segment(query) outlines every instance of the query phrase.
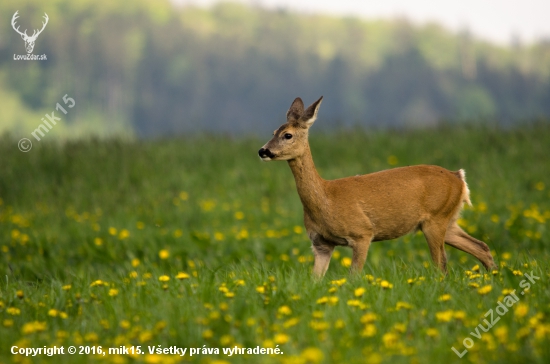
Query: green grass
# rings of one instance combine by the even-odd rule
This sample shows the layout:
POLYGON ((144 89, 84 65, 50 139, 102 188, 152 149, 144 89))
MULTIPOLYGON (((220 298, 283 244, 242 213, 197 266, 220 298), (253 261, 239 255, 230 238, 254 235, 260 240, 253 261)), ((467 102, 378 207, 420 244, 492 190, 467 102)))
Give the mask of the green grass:
POLYGON ((528 362, 545 363, 550 360, 549 228, 550 214, 550 132, 547 125, 533 125, 514 130, 462 127, 406 132, 362 132, 313 133, 310 137, 314 159, 322 177, 331 179, 405 165, 436 164, 454 170, 465 168, 474 206, 465 210, 460 224, 472 235, 489 243, 500 269, 494 272, 475 271, 475 258, 448 247, 449 273, 445 278, 431 265, 428 247, 421 235, 410 235, 394 241, 372 244, 363 276, 348 277, 349 250, 338 248, 325 278, 316 284, 311 277, 312 255, 302 221, 302 209, 289 168, 285 162, 262 163, 255 153, 268 139, 216 137, 207 136, 149 141, 90 140, 61 144, 39 141, 28 154, 17 150, 17 141, 4 137, 0 142, 0 362, 86 362, 93 360, 112 362, 178 362, 180 357, 169 355, 69 355, 26 358, 10 354, 11 347, 75 346, 138 347, 148 354, 148 346, 192 348, 255 347, 280 347, 282 355, 186 355, 183 360, 201 363, 245 362, 288 363, 528 362), (519 299, 492 329, 477 339, 469 334, 485 319, 484 314, 507 295, 507 289, 516 289, 519 299), (532 272, 539 278, 525 295, 519 295, 523 274, 532 272), (475 346, 460 360, 450 346, 462 352, 464 338, 471 337, 475 346))

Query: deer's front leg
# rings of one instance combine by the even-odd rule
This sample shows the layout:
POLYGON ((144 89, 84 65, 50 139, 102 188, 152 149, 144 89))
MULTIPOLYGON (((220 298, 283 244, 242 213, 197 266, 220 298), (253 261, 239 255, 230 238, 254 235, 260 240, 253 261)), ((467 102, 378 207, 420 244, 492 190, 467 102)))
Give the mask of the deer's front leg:
POLYGON ((350 244, 353 251, 352 262, 350 273, 353 274, 361 274, 365 263, 372 238, 372 234, 368 236, 363 238, 359 240, 355 240, 352 244, 350 244))
POLYGON ((320 235, 316 235, 316 236, 312 238, 312 248, 314 255, 314 264, 313 273, 315 278, 318 279, 322 278, 325 274, 328 268, 333 251, 335 246, 321 237, 320 235))

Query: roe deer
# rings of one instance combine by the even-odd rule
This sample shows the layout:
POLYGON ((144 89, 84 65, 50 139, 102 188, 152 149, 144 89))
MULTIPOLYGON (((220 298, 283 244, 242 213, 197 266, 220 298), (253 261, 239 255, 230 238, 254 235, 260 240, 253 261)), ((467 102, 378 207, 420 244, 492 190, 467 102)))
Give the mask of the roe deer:
POLYGON ((287 113, 287 122, 276 130, 272 139, 259 150, 259 155, 263 161, 286 160, 291 168, 304 211, 304 224, 311 242, 315 258, 313 272, 317 279, 325 275, 334 247, 339 245, 351 247, 353 254, 351 271, 361 273, 371 242, 394 239, 419 229, 424 233, 433 261, 445 273, 446 263, 445 243, 474 256, 488 269, 495 266, 489 247, 485 243, 470 236, 456 224, 464 202, 471 204, 463 170, 453 172, 438 166, 421 165, 396 168, 369 174, 333 180, 325 180, 320 177, 315 168, 308 141, 308 129, 315 121, 323 96, 306 109, 301 99, 296 97, 287 113))

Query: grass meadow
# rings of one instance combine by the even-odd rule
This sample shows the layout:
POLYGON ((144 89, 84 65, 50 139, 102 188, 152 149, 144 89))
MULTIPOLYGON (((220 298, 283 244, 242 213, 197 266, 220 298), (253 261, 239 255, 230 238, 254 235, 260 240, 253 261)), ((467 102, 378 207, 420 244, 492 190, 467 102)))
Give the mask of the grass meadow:
POLYGON ((0 137, 0 363, 25 363, 48 362, 165 363, 188 362, 217 364, 228 363, 550 363, 550 226, 550 131, 547 123, 508 130, 485 127, 447 127, 426 131, 312 133, 310 139, 314 159, 321 176, 330 179, 412 164, 437 164, 452 170, 466 169, 473 207, 465 209, 459 224, 472 235, 489 244, 499 268, 488 272, 469 254, 447 247, 449 275, 443 276, 432 264, 424 236, 415 233, 393 241, 372 243, 362 276, 349 277, 351 250, 337 247, 325 279, 317 283, 312 278, 313 257, 302 219, 302 208, 287 162, 261 163, 256 152, 269 138, 199 136, 142 141, 92 140, 60 143, 44 138, 27 153, 19 152, 15 138, 0 137), (40 348, 64 346, 65 355, 31 357, 12 353, 13 348, 40 348), (259 348, 278 348, 280 354, 224 354, 222 348, 259 348), (184 357, 150 349, 189 348, 184 357), (68 346, 74 346, 84 354, 67 354, 68 346))

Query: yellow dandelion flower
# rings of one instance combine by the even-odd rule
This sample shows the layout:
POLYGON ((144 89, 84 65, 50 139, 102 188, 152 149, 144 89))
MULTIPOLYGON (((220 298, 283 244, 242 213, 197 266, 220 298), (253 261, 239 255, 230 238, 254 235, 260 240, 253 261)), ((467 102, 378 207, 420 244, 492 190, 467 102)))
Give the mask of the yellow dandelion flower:
POLYGON ((242 240, 247 239, 249 236, 249 231, 244 228, 242 229, 241 229, 237 235, 236 234, 237 239, 242 240))
POLYGON ((392 332, 388 332, 382 336, 382 340, 386 348, 392 348, 396 346, 398 342, 399 338, 400 337, 396 334, 392 332))
POLYGON ((139 335, 139 341, 143 343, 146 342, 150 341, 153 337, 153 335, 150 331, 146 330, 147 331, 142 331, 139 335))
POLYGON ((52 317, 57 317, 59 312, 55 309, 51 309, 48 311, 48 315, 52 317))
POLYGON ((319 304, 324 304, 328 302, 328 297, 324 296, 325 297, 320 297, 322 298, 317 299, 316 303, 319 304))
POLYGON ((450 322, 453 317, 453 310, 446 310, 448 311, 444 311, 436 312, 436 318, 438 322, 450 322))
POLYGON ((405 333, 407 328, 407 325, 404 323, 397 323, 395 324, 394 324, 393 328, 397 331, 401 333, 405 333))
POLYGON ((413 306, 406 302, 404 302, 398 301, 396 304, 396 310, 405 309, 410 310, 412 307, 413 306))
POLYGON ((460 310, 456 311, 455 310, 453 314, 453 318, 454 318, 458 320, 464 320, 466 317, 466 313, 464 311, 460 310))
POLYGON ((366 337, 372 337, 376 335, 377 331, 377 329, 375 325, 373 324, 366 324, 362 332, 361 331, 361 336, 366 337))
POLYGON ((84 340, 90 342, 95 342, 99 340, 98 335, 94 332, 89 332, 91 333, 87 333, 84 337, 84 340))
POLYGON ((117 229, 113 227, 109 227, 108 231, 110 235, 115 236, 117 233, 117 229))
POLYGON ((504 344, 507 342, 508 338, 508 328, 505 326, 497 326, 499 327, 495 328, 494 333, 495 336, 500 343, 504 344))
POLYGON ((343 278, 339 280, 332 280, 331 283, 332 285, 341 286, 347 282, 346 278, 343 278))
POLYGON ((524 337, 529 336, 531 333, 531 329, 528 327, 522 327, 516 332, 516 336, 519 340, 520 339, 524 337))
POLYGON ((162 282, 168 282, 170 279, 170 277, 166 275, 163 275, 159 277, 158 280, 162 282))
POLYGON ((47 327, 46 322, 43 322, 35 321, 33 322, 29 322, 24 324, 21 329, 22 333, 26 335, 31 334, 37 332, 45 331, 47 327))
POLYGON ((130 232, 126 229, 122 229, 118 235, 119 240, 123 240, 128 238, 130 236, 130 232))
POLYGON ((324 357, 323 353, 319 348, 313 347, 309 347, 305 349, 304 349, 300 355, 300 357, 304 362, 311 363, 320 363, 323 361, 324 357))
POLYGON ((19 316, 21 314, 21 310, 16 307, 8 307, 6 310, 7 313, 13 316, 19 316))
POLYGON ((380 282, 380 286, 385 289, 391 289, 393 288, 393 284, 392 284, 385 280, 383 280, 380 282))
POLYGON ((520 319, 526 316, 529 311, 529 307, 527 304, 523 303, 520 303, 516 305, 514 312, 515 317, 519 318, 520 319))
POLYGON ((480 295, 484 295, 492 291, 492 287, 491 285, 487 285, 480 288, 479 287, 477 291, 480 295))
POLYGON ((284 322, 283 325, 284 328, 289 328, 294 326, 298 324, 300 320, 298 318, 294 317, 295 318, 291 318, 284 322))
POLYGON ((431 337, 435 337, 439 336, 439 331, 435 328, 428 328, 426 331, 427 336, 431 337))
POLYGON ((169 251, 167 249, 163 249, 159 251, 159 258, 165 260, 163 259, 168 259, 170 255, 169 251))
POLYGON ((18 290, 16 293, 16 296, 20 299, 24 298, 24 292, 22 290, 18 290))
POLYGON ((284 344, 288 342, 290 338, 289 337, 289 336, 283 333, 279 333, 274 336, 273 341, 277 344, 284 344))
POLYGON ((108 294, 112 297, 117 296, 119 291, 117 289, 111 288, 113 289, 110 289, 108 294))
POLYGON ((443 302, 449 301, 452 298, 450 294, 445 294, 441 296, 438 299, 438 301, 443 302))
POLYGON ((312 314, 313 317, 319 319, 324 317, 324 312, 322 311, 313 311, 312 314))
POLYGON ((362 287, 361 287, 354 289, 354 295, 357 297, 359 297, 363 295, 366 291, 366 289, 362 287))
POLYGON ((341 265, 347 268, 351 267, 352 260, 350 259, 352 258, 347 257, 343 257, 341 260, 341 265))
POLYGON ((330 328, 330 324, 328 322, 324 321, 311 321, 310 323, 310 327, 317 331, 321 331, 326 330, 330 328))
POLYGON ((103 282, 102 280, 97 280, 93 282, 90 285, 90 287, 99 286, 103 285, 107 282, 103 282))
POLYGON ((235 212, 234 216, 237 220, 241 220, 244 219, 245 216, 243 212, 242 211, 238 211, 236 212, 235 212))
POLYGON ((225 347, 230 345, 233 341, 234 340, 232 336, 230 335, 223 335, 220 339, 220 345, 225 347))
POLYGON ((334 327, 337 329, 341 329, 345 327, 345 321, 341 319, 337 319, 334 324, 334 327))
POLYGON ((278 312, 280 315, 287 315, 287 316, 292 314, 292 311, 289 306, 285 305, 279 307, 278 312))
POLYGON ((130 328, 131 325, 129 321, 127 320, 123 320, 121 321, 120 321, 119 325, 122 329, 126 329, 130 328))
POLYGON ((370 323, 375 321, 379 318, 378 317, 375 313, 370 312, 365 314, 360 318, 360 322, 364 324, 370 323))
POLYGON ((180 272, 176 275, 176 279, 182 280, 185 279, 189 279, 190 277, 190 275, 184 272, 180 272))
POLYGON ((104 319, 103 319, 101 320, 100 321, 100 325, 106 330, 108 330, 110 328, 110 324, 108 320, 104 319))
POLYGON ((361 305, 361 301, 356 299, 354 300, 349 300, 347 301, 347 305, 354 307, 359 307, 361 305))
POLYGON ((101 238, 97 237, 94 239, 94 243, 96 246, 100 246, 103 245, 103 240, 101 238))
POLYGON ((209 339, 213 337, 214 335, 213 331, 209 329, 208 329, 203 332, 202 337, 205 339, 209 339))
POLYGON ((256 286, 256 291, 261 294, 263 294, 267 291, 266 290, 264 286, 258 286, 257 288, 256 286))

